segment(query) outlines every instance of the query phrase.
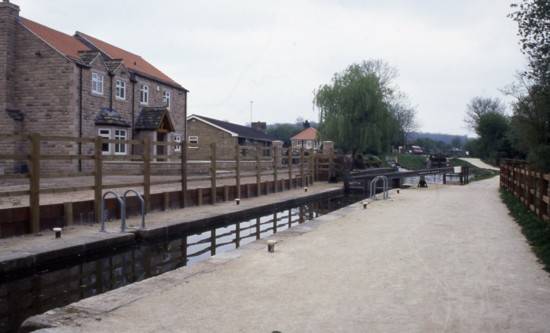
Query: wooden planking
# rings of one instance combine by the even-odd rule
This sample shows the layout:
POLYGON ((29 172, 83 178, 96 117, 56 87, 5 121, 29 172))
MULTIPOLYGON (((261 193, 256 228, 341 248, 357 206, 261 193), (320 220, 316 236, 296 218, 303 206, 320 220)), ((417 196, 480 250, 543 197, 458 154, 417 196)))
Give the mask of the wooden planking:
POLYGON ((30 155, 24 154, 0 154, 0 160, 5 160, 22 161, 26 161, 31 159, 32 158, 30 155))
MULTIPOLYGON (((26 173, 22 174, 18 174, 4 175, 0 175, 0 180, 18 179, 23 179, 30 178, 30 174, 29 173, 26 173)), ((43 177, 41 178, 45 178, 47 177, 43 177)))
MULTIPOLYGON (((62 173, 58 173, 41 176, 41 178, 46 179, 65 178, 87 177, 94 176, 96 172, 77 172, 71 173, 73 172, 66 172, 62 173)), ((94 159, 95 161, 95 156, 94 159)))
POLYGON ((527 164, 518 165, 517 161, 504 161, 501 166, 501 177, 500 181, 501 187, 506 189, 519 199, 523 205, 543 220, 546 215, 550 212, 550 203, 548 197, 550 194, 550 181, 546 179, 546 175, 528 168, 527 164), (513 165, 509 163, 514 163, 513 165))

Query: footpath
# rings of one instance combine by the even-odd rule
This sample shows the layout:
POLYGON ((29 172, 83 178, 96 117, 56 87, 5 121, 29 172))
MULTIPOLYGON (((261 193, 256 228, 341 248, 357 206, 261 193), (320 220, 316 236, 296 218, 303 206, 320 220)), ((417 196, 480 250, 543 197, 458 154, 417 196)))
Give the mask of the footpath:
POLYGON ((548 332, 550 325, 550 279, 531 251, 522 234, 498 196, 498 177, 464 186, 433 186, 428 189, 411 189, 392 194, 392 200, 372 202, 365 211, 358 203, 273 236, 279 241, 275 253, 267 253, 264 239, 237 250, 213 257, 205 262, 171 272, 31 318, 25 323, 25 328, 50 327, 42 332, 375 332, 548 332))

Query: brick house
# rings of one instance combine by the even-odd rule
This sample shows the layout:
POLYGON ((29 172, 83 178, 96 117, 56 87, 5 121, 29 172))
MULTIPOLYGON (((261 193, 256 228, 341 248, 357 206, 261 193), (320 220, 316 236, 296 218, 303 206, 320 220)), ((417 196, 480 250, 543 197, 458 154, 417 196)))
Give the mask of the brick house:
MULTIPOLYGON (((71 36, 19 16, 19 7, 7 0, 0 3, 0 133, 39 133, 46 136, 94 137, 99 136, 112 139, 142 139, 148 137, 154 141, 179 141, 183 137, 186 125, 187 90, 175 81, 139 56, 79 31, 71 36)), ((62 143, 49 143, 43 148, 44 154, 78 154, 80 149, 84 155, 93 153, 93 146, 62 143)), ((132 153, 126 144, 103 144, 103 154, 124 155, 132 153)), ((0 151, 9 154, 27 148, 23 142, 0 142, 0 151)), ((57 161, 44 167, 57 169, 61 166, 74 171, 81 168, 80 164, 69 161, 57 161)), ((177 150, 181 147, 155 147, 151 154, 164 154, 166 149, 177 150)), ((13 167, 5 163, 2 169, 9 174, 13 167)))
POLYGON ((296 150, 303 148, 307 150, 311 150, 312 149, 316 151, 320 149, 320 142, 318 137, 318 133, 316 129, 312 127, 308 127, 292 137, 291 140, 292 148, 296 150))
MULTIPOLYGON (((188 117, 187 125, 188 155, 189 160, 208 160, 210 157, 210 147, 212 143, 216 143, 217 147, 217 158, 221 160, 234 160, 235 156, 235 148, 237 144, 240 146, 251 146, 272 147, 274 138, 259 129, 240 125, 232 123, 198 115, 192 115, 188 117)), ((255 159, 256 155, 251 154, 243 149, 242 152, 243 159, 255 159)), ((270 150, 266 150, 262 155, 263 159, 271 158, 270 150)))

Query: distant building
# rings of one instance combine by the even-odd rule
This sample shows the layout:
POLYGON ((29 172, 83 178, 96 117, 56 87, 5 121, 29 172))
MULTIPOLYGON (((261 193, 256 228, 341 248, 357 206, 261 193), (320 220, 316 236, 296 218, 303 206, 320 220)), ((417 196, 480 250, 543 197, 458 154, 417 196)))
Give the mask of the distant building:
MULTIPOLYGON (((188 158, 191 160, 208 160, 210 157, 210 148, 212 143, 216 143, 217 149, 217 159, 222 160, 234 160, 236 146, 252 146, 271 147, 275 139, 264 132, 255 128, 249 127, 215 119, 198 115, 190 115, 187 121, 188 158)), ((243 155, 245 159, 254 159, 255 155, 247 154, 247 150, 243 150, 243 155)), ((270 151, 266 150, 262 155, 263 158, 271 157, 270 151)))
POLYGON ((412 145, 410 148, 409 152, 416 155, 423 155, 425 153, 423 149, 419 146, 416 145, 412 145))
POLYGON ((318 137, 318 133, 316 129, 312 127, 308 127, 291 138, 292 149, 299 149, 303 148, 309 150, 319 150, 320 146, 320 142, 318 137))
MULTIPOLYGON (((151 64, 139 56, 91 36, 80 32, 70 35, 55 30, 20 16, 18 6, 5 0, 0 5, 0 134, 22 134, 37 133, 48 136, 93 137, 99 136, 111 139, 142 139, 147 137, 154 141, 178 141, 183 136, 186 125, 187 90, 151 64)), ((132 155, 129 145, 110 143, 103 145, 103 155, 132 155)), ((45 154, 78 154, 76 145, 52 144, 44 148, 45 154)), ((26 149, 23 143, 0 143, 0 152, 8 154, 26 149)), ((77 167, 74 161, 49 161, 44 163, 43 168, 72 168, 77 167)), ((166 146, 160 146, 152 154, 164 154, 166 146)), ((90 154, 88 147, 83 147, 83 154, 90 154)))

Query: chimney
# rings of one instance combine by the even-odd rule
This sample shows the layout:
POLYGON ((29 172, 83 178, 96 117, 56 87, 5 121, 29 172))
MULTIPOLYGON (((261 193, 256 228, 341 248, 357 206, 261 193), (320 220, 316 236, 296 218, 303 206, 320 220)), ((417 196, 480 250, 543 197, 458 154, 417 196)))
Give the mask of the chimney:
POLYGON ((251 125, 251 127, 262 132, 266 133, 267 127, 267 126, 266 122, 252 122, 251 125))
POLYGON ((15 47, 17 23, 19 16, 19 7, 16 5, 9 2, 9 0, 3 0, 0 4, 0 112, 4 113, 7 108, 13 108, 13 89, 15 54, 15 47))

